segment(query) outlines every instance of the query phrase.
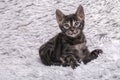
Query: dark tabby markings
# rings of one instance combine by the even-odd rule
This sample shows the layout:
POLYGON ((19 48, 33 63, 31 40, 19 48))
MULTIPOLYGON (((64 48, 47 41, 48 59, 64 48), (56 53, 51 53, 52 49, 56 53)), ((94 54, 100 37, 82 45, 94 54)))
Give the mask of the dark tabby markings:
POLYGON ((83 32, 84 26, 84 19, 85 19, 83 7, 80 5, 77 10, 75 14, 65 15, 59 10, 57 8, 56 13, 56 18, 58 23, 61 30, 61 33, 60 33, 51 39, 46 43, 40 47, 39 52, 40 57, 43 64, 48 65, 56 65, 71 66, 73 69, 78 66, 81 61, 86 64, 92 60, 97 58, 100 53, 102 53, 102 50, 100 49, 92 50, 94 51, 90 52, 89 51, 86 45, 86 39, 83 32))

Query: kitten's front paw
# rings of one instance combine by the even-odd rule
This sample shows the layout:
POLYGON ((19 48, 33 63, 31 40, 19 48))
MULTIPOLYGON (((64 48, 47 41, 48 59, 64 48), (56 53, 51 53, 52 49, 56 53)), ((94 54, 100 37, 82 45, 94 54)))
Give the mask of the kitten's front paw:
POLYGON ((70 65, 72 69, 74 69, 80 65, 78 64, 75 62, 76 63, 71 63, 70 65))
POLYGON ((79 67, 79 65, 75 57, 73 56, 75 55, 62 55, 60 58, 60 60, 63 66, 71 66, 72 69, 75 69, 78 65, 79 67))

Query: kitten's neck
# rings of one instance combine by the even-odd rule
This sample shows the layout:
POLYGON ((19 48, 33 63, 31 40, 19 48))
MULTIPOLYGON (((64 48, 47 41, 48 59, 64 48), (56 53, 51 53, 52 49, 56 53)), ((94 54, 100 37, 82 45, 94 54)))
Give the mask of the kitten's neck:
POLYGON ((60 33, 60 34, 62 38, 62 40, 63 40, 68 43, 73 44, 77 44, 81 43, 86 42, 85 37, 82 31, 81 34, 80 34, 76 37, 74 38, 67 36, 63 33, 60 33))

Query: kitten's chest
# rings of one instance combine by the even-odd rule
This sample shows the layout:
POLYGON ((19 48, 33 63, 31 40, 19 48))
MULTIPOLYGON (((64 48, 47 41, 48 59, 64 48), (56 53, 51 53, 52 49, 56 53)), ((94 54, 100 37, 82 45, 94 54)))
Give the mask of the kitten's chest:
POLYGON ((70 46, 71 48, 79 51, 79 50, 83 50, 85 48, 86 44, 85 42, 83 43, 72 45, 70 46))
POLYGON ((82 43, 72 45, 68 44, 64 46, 64 52, 69 53, 81 53, 86 47, 86 43, 84 42, 82 43))
POLYGON ((84 51, 86 47, 86 43, 79 43, 81 44, 70 45, 66 45, 68 46, 64 47, 63 54, 67 55, 68 54, 72 54, 77 58, 75 59, 79 59, 78 60, 83 58, 87 55, 83 53, 85 52, 84 51))

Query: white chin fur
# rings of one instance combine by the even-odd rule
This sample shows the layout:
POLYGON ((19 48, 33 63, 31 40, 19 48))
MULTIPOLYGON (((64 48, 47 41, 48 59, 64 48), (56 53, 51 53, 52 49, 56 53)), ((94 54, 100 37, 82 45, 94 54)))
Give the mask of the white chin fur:
POLYGON ((80 31, 77 31, 77 33, 73 33, 69 32, 71 33, 66 32, 66 35, 70 37, 74 37, 73 38, 79 35, 80 31))

